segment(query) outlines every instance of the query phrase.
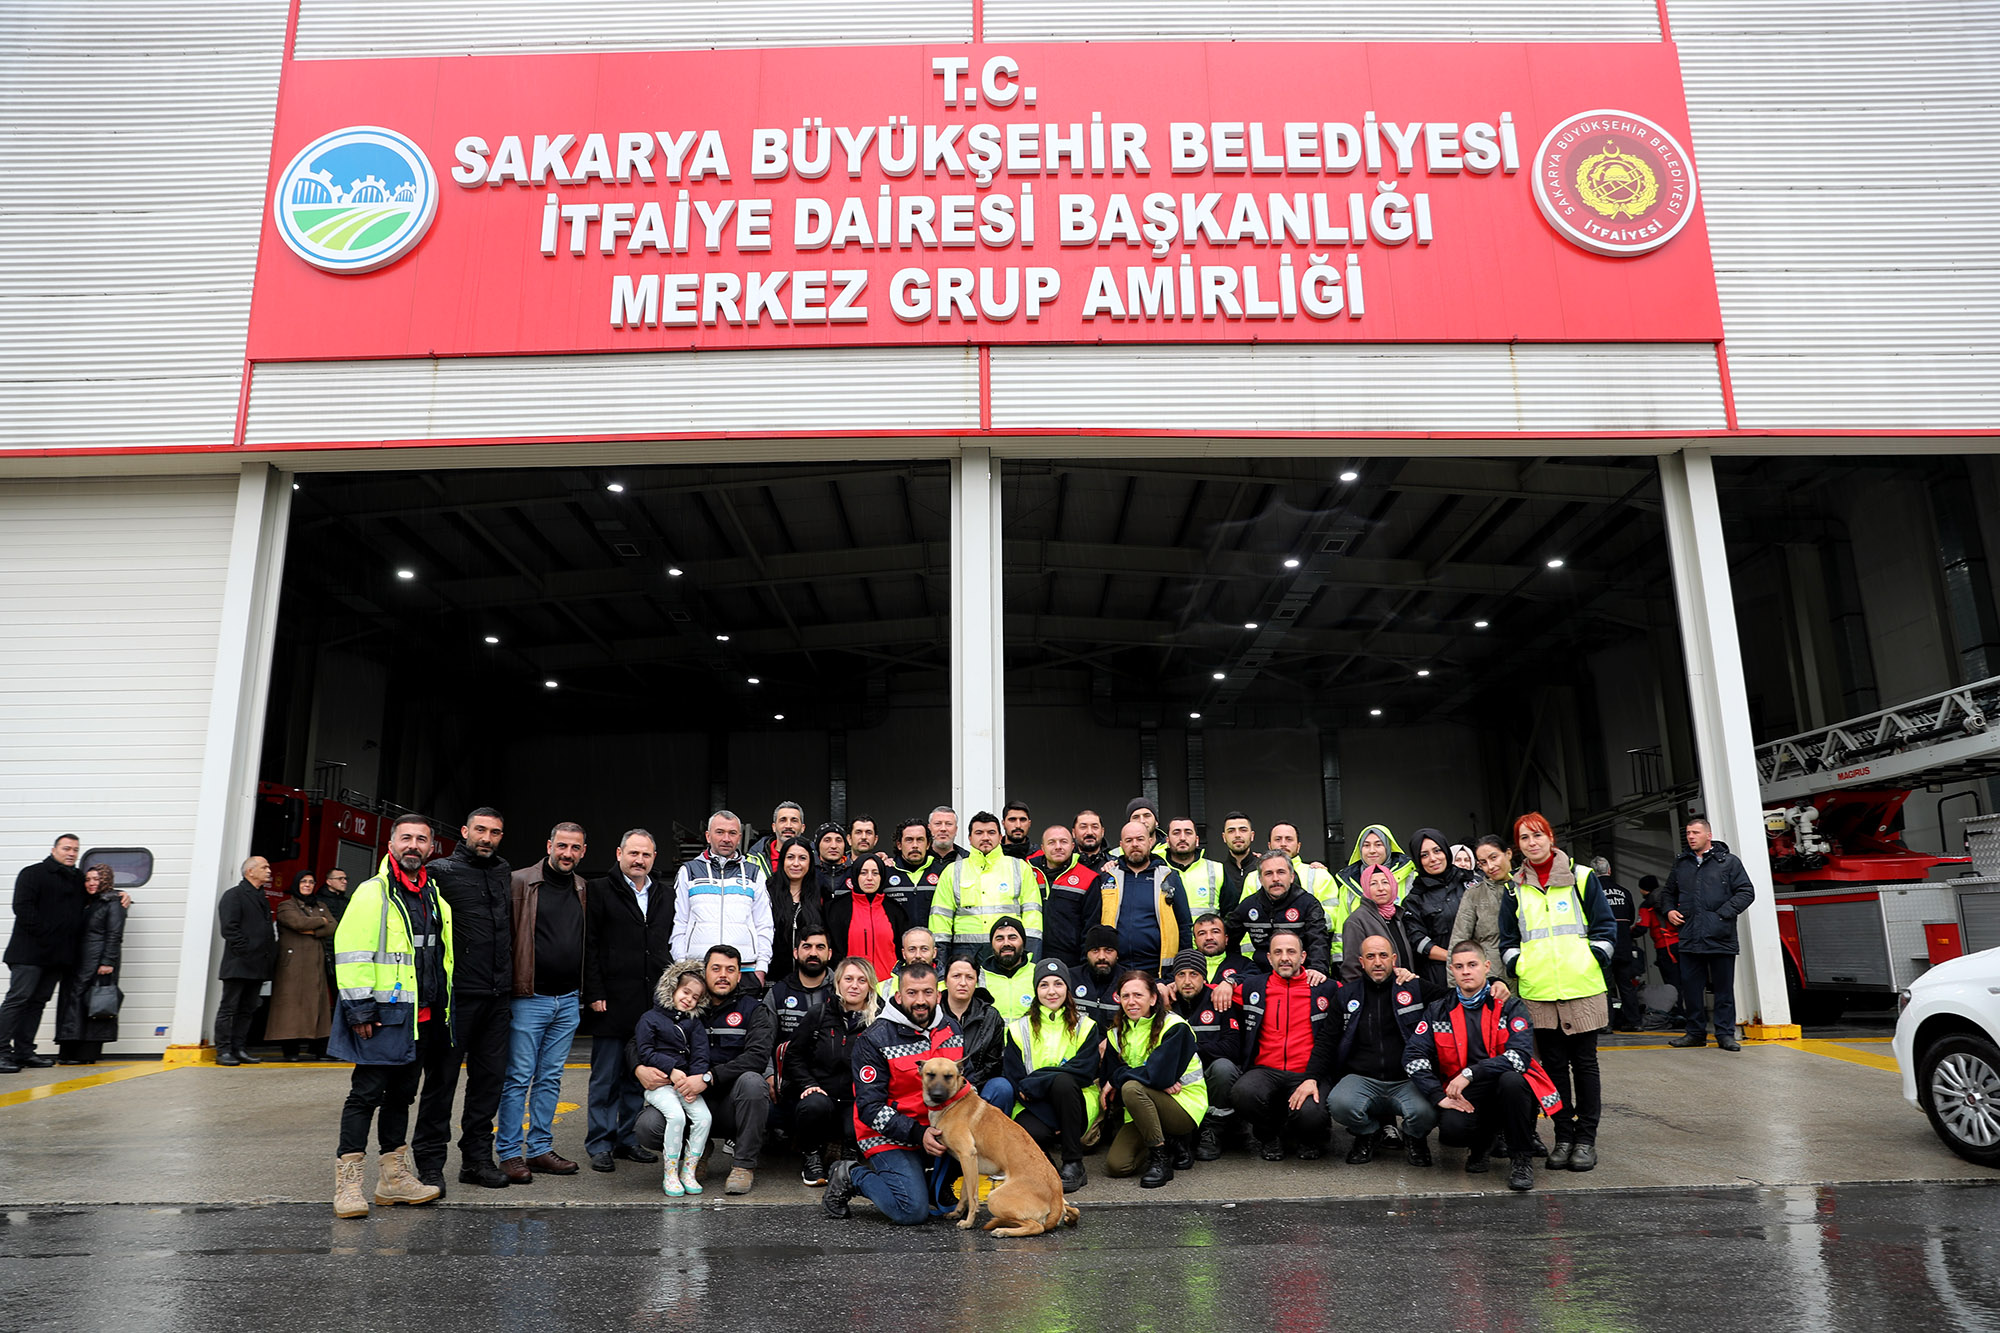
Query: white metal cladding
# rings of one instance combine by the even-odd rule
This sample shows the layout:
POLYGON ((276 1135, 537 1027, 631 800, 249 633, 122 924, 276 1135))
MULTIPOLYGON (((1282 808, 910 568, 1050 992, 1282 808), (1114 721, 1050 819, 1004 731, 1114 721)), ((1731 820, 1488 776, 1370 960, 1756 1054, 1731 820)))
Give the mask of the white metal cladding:
POLYGON ((299 59, 544 52, 837 46, 970 41, 972 0, 850 0, 842 5, 802 0, 567 0, 302 0, 294 53, 299 59))
POLYGON ((652 432, 948 430, 975 428, 979 420, 977 352, 968 347, 896 349, 815 349, 697 353, 677 352, 259 365, 253 376, 246 444, 285 443, 608 435, 652 432))
POLYGON ((1660 38, 1656 0, 1434 0, 1429 4, 1394 0, 984 0, 984 41, 1160 40, 1377 41, 1656 41, 1660 38))
POLYGON ((1206 431, 1466 431, 1537 432, 1717 429, 1724 425, 1714 348, 1704 344, 1337 344, 1221 346, 994 348, 991 399, 994 428, 1164 429, 1206 431))
POLYGON ((12 1, 0 9, 0 271, 0 450, 141 444, 190 446, 228 443, 234 427, 286 18, 286 0, 217 0, 199 5, 12 1))
POLYGON ((1991 427, 2000 424, 2000 94, 2000 9, 1990 4, 1844 0, 1671 0, 1668 16, 1681 56, 1724 320, 1738 421, 1744 427, 1991 427))
MULTIPOLYGON (((195 814, 238 480, 231 476, 6 482, 0 493, 0 735, 0 875, 45 857, 55 835, 74 831, 88 848, 145 847, 155 853, 154 877, 134 893, 124 943, 119 1049, 162 1050, 167 1038, 153 1036, 173 1015, 195 814)), ((12 927, 10 895, 0 899, 0 934, 12 927)))

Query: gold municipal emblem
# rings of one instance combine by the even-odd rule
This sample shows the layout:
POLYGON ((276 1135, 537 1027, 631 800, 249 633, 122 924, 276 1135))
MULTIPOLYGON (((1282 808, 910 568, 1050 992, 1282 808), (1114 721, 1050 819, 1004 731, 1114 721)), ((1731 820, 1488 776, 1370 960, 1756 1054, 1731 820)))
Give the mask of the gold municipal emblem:
POLYGON ((1577 168, 1575 182, 1578 194, 1587 205, 1606 218, 1614 218, 1622 214, 1628 218, 1638 218, 1656 202, 1659 188, 1657 176, 1651 166, 1638 156, 1621 152, 1614 141, 1607 140, 1603 151, 1586 158, 1577 168))

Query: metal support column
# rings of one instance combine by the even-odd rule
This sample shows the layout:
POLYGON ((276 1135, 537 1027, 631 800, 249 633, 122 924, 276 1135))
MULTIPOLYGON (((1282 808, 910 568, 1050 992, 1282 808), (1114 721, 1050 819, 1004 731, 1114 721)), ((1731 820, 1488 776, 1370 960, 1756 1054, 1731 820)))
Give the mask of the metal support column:
POLYGON ((1004 746, 1004 634, 1002 616, 1001 492, 1000 465, 985 447, 966 448, 951 467, 952 565, 952 668, 953 806, 963 818, 978 810, 998 810, 1005 799, 1004 746))
POLYGON ((249 852, 291 500, 290 475, 262 463, 242 467, 235 507, 215 667, 193 830, 193 843, 174 1009, 168 1038, 170 1046, 198 1047, 211 1007, 215 951, 220 941, 214 908, 223 889, 234 883, 249 852))
POLYGON ((1755 885, 1756 899, 1740 920, 1741 953, 1736 978, 1738 1012, 1745 1021, 1777 1026, 1791 1023, 1763 823, 1763 811, 1732 592, 1711 453, 1704 449, 1689 449, 1660 458, 1663 500, 1688 683, 1703 806, 1717 836, 1740 858, 1755 885))

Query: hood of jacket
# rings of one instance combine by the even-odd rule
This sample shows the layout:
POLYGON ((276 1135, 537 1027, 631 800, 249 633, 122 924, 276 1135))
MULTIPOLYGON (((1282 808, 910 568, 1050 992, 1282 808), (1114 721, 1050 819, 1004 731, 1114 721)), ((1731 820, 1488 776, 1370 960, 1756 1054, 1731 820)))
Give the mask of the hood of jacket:
POLYGON ((689 958, 672 963, 662 974, 654 989, 654 1000, 660 1008, 671 1013, 674 1009, 672 997, 682 979, 691 975, 699 977, 703 974, 703 963, 699 960, 689 958))
MULTIPOLYGON (((1718 854, 1727 855, 1731 854, 1727 843, 1719 839, 1713 839, 1710 845, 1708 856, 1712 857, 1718 854)), ((1684 848, 1676 859, 1677 862, 1697 863, 1698 859, 1695 853, 1690 849, 1684 848)))
POLYGON ((1347 862, 1349 869, 1357 869, 1362 863, 1362 842, 1369 833, 1374 833, 1381 837, 1389 849, 1384 864, 1393 871, 1402 865, 1410 863, 1412 858, 1403 848, 1394 835, 1386 826, 1371 824, 1360 830, 1356 837, 1347 862))

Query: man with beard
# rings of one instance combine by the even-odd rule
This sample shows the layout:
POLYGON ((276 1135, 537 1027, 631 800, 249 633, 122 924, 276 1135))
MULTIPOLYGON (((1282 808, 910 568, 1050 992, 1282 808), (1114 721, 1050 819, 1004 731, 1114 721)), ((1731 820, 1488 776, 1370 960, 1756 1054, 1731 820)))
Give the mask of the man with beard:
POLYGON ((838 822, 829 821, 819 826, 814 835, 815 856, 811 882, 817 891, 819 911, 823 913, 827 904, 844 888, 843 881, 850 863, 847 832, 838 822))
POLYGON ((1340 1023, 1330 1016, 1335 983, 1315 980, 1305 970, 1305 943, 1297 931, 1287 926, 1272 932, 1266 942, 1271 974, 1249 978, 1242 985, 1242 1051, 1245 1067, 1232 1092, 1232 1103, 1249 1121, 1266 1161, 1283 1161, 1287 1136, 1303 1160, 1320 1158, 1330 1131, 1324 1093, 1331 1086, 1340 1023))
POLYGON ((939 806, 932 811, 927 822, 931 852, 940 871, 966 855, 966 849, 955 843, 959 827, 958 815, 951 807, 939 806))
POLYGON ((898 979, 904 968, 914 965, 923 965, 935 969, 938 961, 938 952, 934 935, 926 926, 912 926, 905 931, 900 940, 897 967, 878 985, 878 993, 885 1001, 892 999, 898 988, 898 979))
MULTIPOLYGON (((773 1101, 765 1077, 773 1057, 776 1027, 772 1015, 756 995, 743 993, 741 954, 732 945, 710 945, 704 958, 703 979, 709 994, 699 1017, 706 1029, 709 1046, 709 1070, 694 1076, 678 1069, 670 1075, 638 1062, 635 1044, 626 1043, 625 1054, 637 1082, 648 1091, 671 1084, 679 1091, 699 1089, 711 1112, 713 1141, 733 1140, 734 1158, 724 1192, 734 1196, 751 1192, 773 1101)), ((635 1135, 649 1155, 663 1148, 666 1124, 662 1113, 648 1103, 636 1118, 635 1135)), ((697 1178, 704 1173, 705 1161, 696 1165, 697 1178)))
POLYGON ((580 1021, 579 999, 586 942, 587 885, 576 868, 588 850, 582 826, 567 821, 552 828, 542 862, 513 874, 511 883, 514 953, 510 1054, 499 1106, 496 1152, 510 1185, 530 1184, 536 1171, 554 1175, 575 1175, 578 1164, 553 1152, 553 1129, 563 1068, 580 1021))
POLYGON ((1092 925, 1085 931, 1083 941, 1084 964, 1073 973, 1072 995, 1079 1015, 1096 1021, 1109 1032, 1121 1012, 1115 996, 1114 982, 1121 970, 1119 963, 1120 948, 1118 932, 1114 926, 1092 925))
MULTIPOLYGON (((1271 933, 1286 927, 1298 932, 1304 943, 1305 969, 1318 974, 1321 981, 1333 973, 1329 928, 1324 908, 1311 893, 1294 882, 1292 859, 1287 852, 1273 848, 1260 857, 1256 891, 1246 896, 1230 919, 1231 938, 1245 941, 1244 951, 1255 971, 1267 971, 1266 951, 1271 933)), ((1224 1004, 1228 996, 1219 996, 1224 1004)))
POLYGON ((504 832, 499 811, 481 806, 467 816, 458 845, 449 856, 433 860, 428 868, 453 914, 456 931, 452 986, 451 1054, 435 1079, 427 1075, 411 1148, 420 1180, 442 1187, 449 1135, 432 1138, 428 1127, 448 1120, 462 1057, 466 1071, 465 1099, 460 1123, 461 1183, 499 1189, 510 1183, 493 1158, 496 1115, 509 1061, 513 988, 512 867, 496 853, 504 832))
MULTIPOLYGON (((1220 1135, 1236 1115, 1229 1094, 1240 1076, 1241 1044, 1241 1011, 1228 1012, 1215 1009, 1207 976, 1207 960, 1199 953, 1185 949, 1174 961, 1172 1010, 1194 1028, 1210 1106, 1198 1129, 1195 1150, 1196 1161, 1213 1161, 1221 1156, 1220 1135)), ((1219 919, 1211 913, 1201 920, 1219 924, 1219 919)))
MULTIPOLYGON (((774 1103, 772 1122, 790 1134, 801 1086, 784 1076, 789 1046, 795 1036, 808 1029, 813 1009, 831 997, 826 983, 832 956, 827 930, 815 923, 803 929, 793 948, 791 970, 767 987, 762 1001, 773 1020, 775 1046, 771 1073, 766 1075, 767 1090, 774 1103)), ((824 1181, 823 1169, 813 1169, 806 1178, 810 1181, 824 1181)), ((808 1160, 808 1168, 818 1168, 818 1164, 808 1160)))
POLYGON ((1008 856, 1001 850, 1002 824, 991 812, 979 811, 968 823, 971 850, 947 867, 935 892, 928 925, 940 944, 942 962, 961 957, 977 959, 989 942, 992 922, 1005 914, 1021 922, 1029 954, 1040 950, 1042 929, 1042 893, 1039 878, 1025 862, 1008 856))
POLYGON ((878 848, 879 836, 876 820, 870 815, 862 814, 854 817, 850 822, 848 832, 849 851, 852 857, 857 859, 878 848))
POLYGON ((1180 879, 1190 914, 1232 910, 1236 901, 1223 898, 1223 866, 1204 857, 1197 828, 1192 818, 1178 816, 1168 822, 1164 858, 1180 879))
POLYGON ((1160 978, 1191 935, 1191 919, 1178 874, 1156 853, 1152 833, 1143 821, 1134 819, 1121 830, 1121 858, 1105 865, 1101 879, 1084 898, 1083 917, 1086 922, 1113 928, 1119 939, 1119 960, 1122 965, 1160 978))
POLYGON ((1006 1023, 1025 1015, 1034 1001, 1033 961, 1026 943, 1026 930, 1021 920, 1013 916, 1001 916, 993 923, 984 957, 980 960, 979 983, 995 1009, 1006 1023))
POLYGON ((930 1122, 930 1110, 924 1099, 921 1065, 932 1057, 959 1059, 963 1041, 948 1010, 940 1004, 937 972, 925 964, 904 968, 891 1004, 855 1043, 853 1061, 855 1094, 854 1131, 863 1162, 855 1166, 842 1159, 832 1164, 822 1202, 829 1216, 849 1217, 849 1202, 857 1192, 866 1196, 894 1224, 912 1226, 927 1221, 931 1212, 927 1170, 946 1154, 944 1143, 930 1122))
POLYGON ((1026 861, 1037 849, 1032 839, 1032 816, 1029 808, 1024 802, 1011 801, 1003 807, 1001 815, 1003 834, 1001 846, 1006 855, 1026 861))
POLYGON ((1254 849, 1256 834, 1254 827, 1246 814, 1240 811, 1230 811, 1223 819, 1221 838, 1224 853, 1219 862, 1222 868, 1222 884, 1217 908, 1226 919, 1246 893, 1255 891, 1254 881, 1257 867, 1257 855, 1254 849))
POLYGON ((945 867, 931 854, 929 826, 922 820, 911 818, 903 821, 897 828, 895 854, 896 864, 908 881, 905 885, 892 886, 888 891, 908 921, 928 922, 933 896, 945 867))
POLYGON ((1083 900, 1098 880, 1100 872, 1075 852, 1071 829, 1054 824, 1044 831, 1041 851, 1029 863, 1042 876, 1044 888, 1042 956, 1058 958, 1074 970, 1082 964, 1083 900))
POLYGON ((1434 1099, 1425 1097, 1409 1079, 1403 1054, 1424 1018, 1424 1006, 1442 993, 1427 990, 1417 974, 1403 966, 1389 937, 1373 933, 1358 942, 1355 960, 1359 974, 1338 984, 1332 1014, 1341 1027, 1334 1065, 1339 1079, 1324 1097, 1328 1116, 1354 1136, 1347 1163, 1356 1166, 1372 1161, 1385 1129, 1401 1117, 1406 1162, 1425 1168, 1433 1163, 1426 1136, 1438 1121, 1434 1099))
POLYGON ((802 809, 796 801, 784 800, 774 807, 771 820, 771 832, 767 838, 757 843, 745 853, 746 858, 761 869, 760 879, 769 877, 778 863, 784 842, 793 837, 803 837, 805 833, 805 821, 802 809))
MULTIPOLYGON (((380 1204, 427 1203, 441 1196, 441 1187, 418 1180, 408 1161, 409 1108, 421 1085, 441 1077, 452 1048, 448 1030, 453 951, 451 910, 424 866, 433 844, 428 818, 410 812, 395 820, 379 874, 357 886, 335 937, 338 1008, 331 1027, 329 1056, 355 1064, 340 1123, 334 1202, 336 1217, 365 1217, 370 1207, 362 1191, 364 1156, 372 1122, 380 1150, 379 1175, 373 1197, 380 1204)), ((440 1143, 448 1137, 450 1100, 425 1097, 421 1113, 439 1116, 431 1131, 440 1143)))
POLYGON ((1208 911, 1196 917, 1193 927, 1195 955, 1202 962, 1205 972, 1203 988, 1226 982, 1237 982, 1251 971, 1249 960, 1229 948, 1226 922, 1218 912, 1208 911))
MULTIPOLYGON (((1077 860, 1092 871, 1100 870, 1112 851, 1105 846, 1104 828, 1100 815, 1093 810, 1084 809, 1074 817, 1070 832, 1071 852, 1077 860)), ((1043 852, 1029 858, 1031 863, 1039 863, 1046 871, 1046 847, 1043 852)))

